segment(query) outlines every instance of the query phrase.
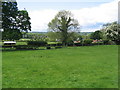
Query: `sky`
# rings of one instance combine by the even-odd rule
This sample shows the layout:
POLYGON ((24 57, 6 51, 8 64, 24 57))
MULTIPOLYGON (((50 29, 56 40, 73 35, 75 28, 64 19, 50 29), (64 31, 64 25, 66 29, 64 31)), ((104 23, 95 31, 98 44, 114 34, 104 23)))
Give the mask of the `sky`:
POLYGON ((118 1, 120 0, 23 0, 17 0, 19 10, 27 10, 31 19, 32 32, 33 31, 40 32, 44 32, 48 31, 48 26, 47 26, 49 22, 53 19, 58 12, 62 10, 69 10, 73 14, 75 19, 77 19, 79 23, 81 28, 80 31, 83 32, 93 32, 102 28, 102 25, 109 22, 113 22, 118 20, 118 1))

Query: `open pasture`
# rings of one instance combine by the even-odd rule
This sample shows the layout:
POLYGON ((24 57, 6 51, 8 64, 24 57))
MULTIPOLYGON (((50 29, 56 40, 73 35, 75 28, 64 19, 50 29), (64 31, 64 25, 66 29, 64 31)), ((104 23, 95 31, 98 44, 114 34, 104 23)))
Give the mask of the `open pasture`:
POLYGON ((3 74, 3 88, 117 88, 118 86, 118 46, 116 45, 103 45, 99 46, 94 46, 74 47, 70 47, 58 49, 44 50, 34 50, 14 51, 4 51, 2 54, 3 74))

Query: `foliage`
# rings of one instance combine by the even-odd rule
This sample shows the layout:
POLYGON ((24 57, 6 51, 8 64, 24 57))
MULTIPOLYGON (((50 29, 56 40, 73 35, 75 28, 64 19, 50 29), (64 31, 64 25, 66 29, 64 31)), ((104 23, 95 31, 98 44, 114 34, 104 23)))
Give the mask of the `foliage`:
MULTIPOLYGON (((79 33, 75 32, 70 32, 72 33, 68 33, 69 38, 67 39, 66 43, 68 44, 74 41, 78 41, 82 40, 82 37, 79 33)), ((60 33, 61 32, 48 32, 47 35, 49 39, 49 41, 53 41, 56 42, 54 41, 60 42, 61 41, 61 37, 62 37, 60 33)))
POLYGON ((45 34, 35 33, 27 33, 26 36, 26 38, 33 40, 40 41, 47 41, 47 36, 45 34))
POLYGON ((56 50, 50 49, 52 50, 36 50, 22 51, 6 52, 2 52, 2 80, 2 88, 53 88, 118 88, 118 46, 109 45, 105 46, 101 45, 103 46, 81 47, 72 47, 64 48, 56 50))
POLYGON ((23 31, 28 32, 30 30, 31 32, 31 27, 30 18, 28 12, 25 10, 19 10, 18 13, 17 17, 17 21, 19 25, 18 26, 20 31, 22 32, 23 31))
POLYGON ((120 44, 120 24, 116 23, 118 22, 114 22, 112 23, 108 23, 104 25, 102 26, 104 26, 102 30, 104 33, 105 31, 105 35, 107 36, 107 38, 115 42, 116 44, 120 44))
POLYGON ((22 36, 21 32, 17 29, 12 29, 10 30, 6 30, 2 32, 2 39, 5 40, 19 40, 22 36))
POLYGON ((93 32, 90 36, 90 38, 96 40, 96 39, 99 40, 103 38, 102 33, 101 31, 97 31, 93 32))
MULTIPOLYGON (((16 25, 16 18, 18 9, 17 4, 17 2, 2 2, 2 14, 3 12, 2 17, 3 22, 2 23, 2 27, 4 30, 4 32, 2 34, 2 39, 4 39, 9 40, 10 38, 10 40, 14 38, 11 37, 13 37, 15 33, 14 32, 17 30, 17 31, 19 30, 15 27, 16 25), (10 34, 14 33, 13 35, 10 34)), ((19 37, 18 35, 18 37, 17 40, 19 37)))
POLYGON ((51 47, 49 46, 47 46, 46 49, 51 49, 51 47))
POLYGON ((39 46, 46 46, 47 42, 45 41, 28 41, 27 43, 28 45, 39 46))
POLYGON ((2 21, 3 19, 2 26, 3 30, 2 35, 3 33, 2 38, 2 39, 7 40, 19 40, 22 36, 22 32, 24 31, 28 32, 26 31, 31 30, 30 21, 29 21, 30 19, 28 15, 28 12, 24 10, 20 11, 19 11, 17 6, 17 2, 13 2, 5 1, 7 2, 2 2, 2 14, 3 12, 2 17, 2 21))
POLYGON ((62 43, 58 43, 60 42, 56 43, 50 43, 46 45, 49 46, 55 46, 53 47, 58 46, 62 46, 62 43))
POLYGON ((72 31, 71 35, 68 36, 70 36, 68 40, 69 41, 81 41, 83 39, 81 35, 79 34, 81 33, 73 32, 72 31))
POLYGON ((67 44, 67 41, 71 35, 72 32, 79 31, 80 28, 79 25, 78 21, 74 19, 72 13, 70 11, 66 11, 65 10, 58 12, 58 14, 54 17, 55 18, 50 21, 52 22, 49 22, 48 26, 50 31, 59 32, 59 34, 62 36, 60 38, 64 46, 65 45, 67 44))
POLYGON ((108 45, 110 40, 106 39, 104 39, 102 40, 104 45, 108 45))
POLYGON ((39 47, 37 46, 33 45, 35 46, 27 45, 18 45, 17 44, 16 49, 23 50, 36 49, 39 47))
POLYGON ((58 32, 53 32, 51 31, 47 33, 47 34, 49 41, 55 42, 56 41, 60 41, 61 37, 61 34, 58 32))
POLYGON ((92 41, 94 40, 91 39, 87 39, 83 41, 83 44, 86 45, 92 45, 92 41))

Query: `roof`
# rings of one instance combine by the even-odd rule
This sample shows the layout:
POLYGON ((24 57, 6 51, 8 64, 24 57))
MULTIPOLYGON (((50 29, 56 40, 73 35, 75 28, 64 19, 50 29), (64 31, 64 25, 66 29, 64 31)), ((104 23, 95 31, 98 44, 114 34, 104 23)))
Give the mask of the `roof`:
POLYGON ((4 41, 4 43, 16 43, 16 41, 4 41))

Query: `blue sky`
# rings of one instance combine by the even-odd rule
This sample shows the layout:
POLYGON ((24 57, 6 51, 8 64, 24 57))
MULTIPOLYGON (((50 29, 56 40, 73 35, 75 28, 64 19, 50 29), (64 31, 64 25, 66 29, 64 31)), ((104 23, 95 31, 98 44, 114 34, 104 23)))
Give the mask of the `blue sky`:
POLYGON ((54 17, 57 13, 58 11, 63 10, 67 10, 71 11, 74 15, 74 16, 79 22, 81 27, 81 31, 84 32, 89 32, 97 30, 101 28, 104 23, 116 21, 117 19, 117 6, 118 0, 27 0, 21 1, 23 0, 17 0, 18 4, 18 8, 21 10, 25 8, 29 13, 29 15, 31 18, 32 27, 32 31, 38 31, 42 32, 47 31, 47 25, 54 17))

